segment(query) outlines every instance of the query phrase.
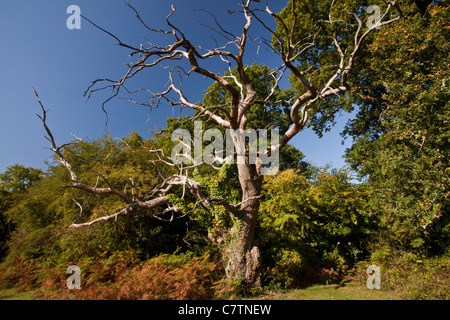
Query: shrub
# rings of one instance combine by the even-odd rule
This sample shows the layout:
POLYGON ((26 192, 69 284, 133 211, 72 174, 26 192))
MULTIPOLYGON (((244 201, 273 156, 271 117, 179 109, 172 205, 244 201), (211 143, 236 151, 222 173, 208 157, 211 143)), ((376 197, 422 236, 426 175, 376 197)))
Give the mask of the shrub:
POLYGON ((161 255, 128 268, 126 263, 121 266, 106 260, 101 265, 95 264, 90 265, 89 273, 81 290, 67 291, 61 295, 66 298, 92 300, 96 299, 155 300, 196 299, 207 299, 213 296, 213 275, 216 268, 215 264, 209 261, 209 257, 195 257, 190 253, 175 255, 161 255))
POLYGON ((450 254, 446 254, 440 257, 424 258, 410 252, 403 253, 391 251, 388 255, 386 250, 383 249, 373 256, 381 258, 377 255, 381 255, 382 259, 360 262, 355 269, 356 278, 365 286, 367 278, 366 270, 369 265, 374 264, 378 265, 381 270, 381 286, 383 290, 391 290, 399 293, 403 299, 426 300, 440 299, 450 300, 450 292, 448 288, 450 287, 450 254))
POLYGON ((25 291, 30 289, 34 287, 38 282, 38 263, 34 260, 29 260, 19 259, 11 263, 3 263, 0 268, 0 288, 17 288, 21 291, 25 291))

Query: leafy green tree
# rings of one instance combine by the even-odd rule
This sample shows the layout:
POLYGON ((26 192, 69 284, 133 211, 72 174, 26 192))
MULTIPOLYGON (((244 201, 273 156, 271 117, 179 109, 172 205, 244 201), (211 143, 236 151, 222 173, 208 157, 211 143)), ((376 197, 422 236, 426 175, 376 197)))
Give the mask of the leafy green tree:
POLYGON ((442 253, 450 245, 450 220, 449 213, 450 177, 449 165, 450 135, 449 131, 450 113, 448 78, 449 53, 448 40, 450 36, 448 22, 449 6, 429 1, 426 6, 418 6, 412 3, 406 4, 402 7, 406 18, 394 27, 390 26, 380 31, 370 46, 370 57, 368 66, 371 76, 370 90, 376 87, 382 88, 369 108, 362 106, 356 118, 350 122, 344 133, 355 138, 355 143, 347 153, 347 157, 351 165, 374 186, 374 191, 369 201, 370 210, 379 216, 382 229, 380 237, 394 247, 431 253, 442 253))
POLYGON ((39 169, 29 167, 25 167, 16 163, 15 165, 9 166, 4 173, 0 174, 0 190, 5 192, 14 193, 20 193, 25 192, 30 186, 42 179, 43 172, 39 169))
POLYGON ((297 285, 306 282, 304 270, 311 269, 318 271, 324 267, 340 272, 344 272, 356 262, 366 256, 371 235, 376 220, 365 212, 365 204, 370 194, 370 188, 363 184, 355 185, 350 182, 350 177, 346 171, 335 171, 330 174, 326 168, 314 168, 307 172, 289 169, 274 177, 270 177, 263 189, 271 196, 262 204, 262 224, 266 232, 267 248, 264 252, 270 265, 277 274, 271 276, 287 285, 297 285), (282 270, 288 271, 284 275, 282 270))
MULTIPOLYGON (((417 249, 436 253, 445 251, 449 243, 449 173, 449 142, 448 37, 448 4, 442 1, 427 1, 398 1, 396 5, 403 18, 397 23, 383 26, 365 37, 366 46, 360 47, 353 71, 348 78, 348 95, 334 95, 311 107, 309 124, 321 137, 336 121, 336 116, 343 110, 355 113, 342 135, 354 138, 354 144, 346 154, 349 162, 374 188, 370 201, 370 212, 381 219, 380 239, 403 249, 417 249)), ((324 85, 339 61, 339 56, 333 49, 337 40, 342 51, 351 50, 356 42, 351 33, 351 16, 343 13, 353 11, 366 26, 373 17, 365 10, 370 5, 377 5, 382 14, 386 5, 378 1, 326 1, 316 6, 309 1, 299 1, 297 5, 297 16, 286 8, 282 13, 291 24, 303 17, 309 17, 310 21, 299 26, 294 33, 296 40, 316 31, 321 36, 320 50, 313 46, 304 49, 311 54, 299 56, 296 60, 306 68, 313 70, 310 74, 312 81, 324 85), (329 3, 333 3, 332 8, 328 14, 329 3), (313 24, 318 20, 323 22, 319 25, 313 24)), ((291 77, 293 89, 302 88, 301 82, 291 77)), ((285 28, 280 21, 279 31, 285 28)))
POLYGON ((4 191, 0 191, 0 261, 1 261, 5 254, 6 250, 6 245, 5 243, 11 230, 11 226, 10 224, 6 219, 4 212, 7 211, 10 206, 10 200, 8 196, 8 193, 4 191))
MULTIPOLYGON (((50 165, 44 177, 30 186, 26 192, 5 210, 5 217, 16 226, 8 242, 8 263, 13 264, 18 261, 40 261, 48 268, 56 267, 67 268, 71 263, 87 267, 93 261, 107 259, 124 251, 144 260, 162 253, 172 253, 183 246, 183 238, 187 237, 186 230, 187 219, 175 219, 172 224, 155 219, 151 210, 145 214, 108 222, 96 228, 77 229, 66 226, 100 217, 122 204, 116 197, 98 197, 94 194, 79 192, 67 186, 67 172, 63 166, 50 165)), ((151 186, 160 182, 158 164, 150 165, 147 148, 154 142, 144 140, 134 132, 122 140, 127 143, 118 142, 108 135, 92 141, 81 141, 65 149, 65 155, 77 170, 79 178, 89 182, 101 189, 107 181, 110 185, 123 190, 132 197, 142 197, 151 186), (140 141, 140 145, 130 147, 130 141, 140 141)), ((160 219, 169 220, 173 217, 171 212, 166 212, 160 215, 160 219)))
POLYGON ((29 188, 41 180, 43 176, 43 172, 39 169, 29 167, 25 167, 18 164, 7 167, 4 173, 0 174, 0 261, 6 253, 7 247, 6 242, 8 239, 10 234, 14 227, 7 218, 5 212, 15 205, 15 204, 29 188))

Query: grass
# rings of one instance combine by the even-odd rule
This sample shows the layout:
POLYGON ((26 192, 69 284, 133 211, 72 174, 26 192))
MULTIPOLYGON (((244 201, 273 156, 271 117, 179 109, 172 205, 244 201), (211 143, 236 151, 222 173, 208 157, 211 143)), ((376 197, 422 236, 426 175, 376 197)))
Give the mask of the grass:
POLYGON ((34 296, 32 291, 20 292, 16 289, 0 289, 0 300, 33 300, 34 296))
POLYGON ((273 292, 256 298, 256 299, 271 300, 400 300, 401 298, 399 295, 391 291, 383 290, 372 290, 357 284, 350 283, 343 286, 333 285, 317 285, 301 289, 296 289, 283 292, 273 292))
MULTIPOLYGON (((253 299, 270 300, 398 300, 402 299, 399 295, 391 291, 383 290, 370 290, 358 284, 353 283, 349 283, 343 286, 331 285, 317 285, 301 289, 295 289, 282 292, 273 292, 253 298, 253 299)), ((35 299, 34 291, 20 292, 16 289, 0 289, 0 300, 31 300, 35 299)))

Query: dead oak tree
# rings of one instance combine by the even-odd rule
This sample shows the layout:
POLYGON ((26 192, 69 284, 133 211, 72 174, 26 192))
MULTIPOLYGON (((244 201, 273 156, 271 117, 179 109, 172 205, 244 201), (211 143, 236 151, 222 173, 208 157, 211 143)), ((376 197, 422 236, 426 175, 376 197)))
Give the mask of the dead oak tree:
MULTIPOLYGON (((267 106, 281 78, 290 71, 303 89, 294 97, 284 102, 290 106, 290 127, 277 142, 265 150, 265 156, 279 151, 307 124, 310 107, 318 105, 330 96, 339 95, 351 89, 349 79, 355 66, 355 60, 367 36, 379 27, 393 22, 401 17, 401 12, 394 1, 385 2, 385 10, 375 25, 366 28, 360 14, 346 13, 354 19, 352 24, 332 17, 333 0, 329 5, 328 18, 313 22, 317 28, 299 38, 295 33, 301 22, 297 9, 301 1, 293 0, 288 2, 289 19, 271 11, 268 5, 250 0, 239 0, 240 10, 228 13, 242 15, 244 21, 239 35, 227 31, 213 15, 215 26, 209 28, 218 33, 226 42, 211 49, 200 48, 190 41, 182 30, 170 21, 175 12, 174 6, 166 19, 167 29, 156 29, 149 26, 133 6, 127 4, 148 32, 162 34, 170 41, 167 45, 148 44, 130 45, 86 18, 93 25, 115 39, 118 45, 130 51, 129 57, 137 59, 130 63, 127 72, 119 79, 96 79, 84 93, 88 98, 95 92, 110 89, 111 93, 103 105, 118 95, 123 90, 127 90, 124 85, 130 79, 150 68, 169 62, 177 66, 168 67, 168 86, 164 91, 152 94, 151 102, 143 105, 155 108, 165 104, 192 108, 199 115, 206 117, 221 127, 238 131, 247 129, 247 116, 255 105, 267 106), (278 57, 279 66, 266 76, 274 78, 268 95, 262 96, 249 76, 244 61, 247 51, 251 30, 254 22, 267 32, 267 37, 258 34, 258 41, 278 57), (186 82, 192 74, 202 75, 220 86, 231 96, 231 102, 225 106, 208 107, 189 101, 180 85, 173 77, 175 71, 184 75, 186 82), (331 41, 338 63, 327 67, 333 70, 325 83, 317 84, 310 81, 310 76, 324 66, 306 66, 296 63, 299 57, 309 53, 324 37, 331 41), (209 59, 220 59, 229 72, 226 76, 215 72, 204 66, 209 59), (349 30, 345 38, 341 35, 330 32, 321 26, 343 24, 349 30), (277 30, 269 26, 274 21, 278 24, 277 30), (233 75, 232 69, 237 70, 237 75, 233 75)), ((168 194, 176 187, 181 187, 191 192, 199 204, 210 210, 215 205, 223 206, 239 223, 227 232, 234 237, 225 251, 227 277, 242 280, 255 288, 261 285, 262 269, 259 238, 256 232, 262 185, 262 161, 238 163, 237 167, 242 196, 241 203, 229 203, 224 199, 209 199, 203 192, 199 183, 190 177, 189 170, 203 164, 194 161, 191 166, 182 166, 160 150, 149 150, 157 155, 160 161, 179 168, 179 174, 170 176, 148 193, 144 199, 135 202, 124 192, 114 189, 105 177, 101 177, 109 187, 105 188, 91 187, 80 182, 75 172, 61 151, 67 145, 57 146, 46 121, 46 110, 36 94, 42 110, 41 118, 53 151, 59 161, 70 174, 71 184, 67 186, 99 195, 111 194, 120 198, 124 203, 123 210, 85 223, 73 223, 71 227, 77 228, 128 215, 139 214, 142 210, 162 206, 179 211, 170 201, 168 194)), ((233 142, 236 150, 246 146, 245 140, 235 135, 233 142)), ((151 93, 149 89, 139 88, 133 92, 144 90, 151 93)))

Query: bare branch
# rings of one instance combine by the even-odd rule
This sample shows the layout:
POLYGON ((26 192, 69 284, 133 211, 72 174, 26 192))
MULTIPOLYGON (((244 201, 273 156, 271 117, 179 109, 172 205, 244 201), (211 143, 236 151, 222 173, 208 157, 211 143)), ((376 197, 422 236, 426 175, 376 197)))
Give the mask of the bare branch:
POLYGON ((140 213, 144 209, 149 209, 163 205, 169 203, 169 199, 165 195, 160 197, 143 202, 136 202, 129 205, 123 209, 113 214, 105 216, 100 217, 88 222, 84 223, 74 223, 69 227, 76 228, 82 227, 89 226, 102 221, 116 220, 120 216, 125 216, 136 215, 140 213))
POLYGON ((83 210, 83 207, 74 199, 72 199, 75 203, 80 209, 80 212, 77 218, 73 223, 75 223, 81 218, 83 210))
POLYGON ((226 199, 220 198, 209 198, 208 201, 211 204, 216 205, 220 205, 222 206, 229 212, 234 216, 236 216, 238 212, 237 206, 235 205, 230 204, 226 199))
POLYGON ((201 23, 201 25, 202 25, 216 32, 229 41, 231 41, 228 43, 234 43, 237 47, 236 40, 240 40, 237 36, 230 32, 224 29, 220 23, 215 15, 209 11, 205 9, 201 9, 199 10, 194 10, 197 11, 202 11, 210 15, 214 20, 215 24, 219 27, 220 31, 216 29, 201 23))
POLYGON ((47 112, 44 107, 40 99, 38 94, 34 88, 33 88, 36 98, 37 98, 42 110, 42 116, 38 115, 41 120, 46 131, 48 136, 46 140, 49 140, 51 144, 51 149, 57 156, 60 163, 66 168, 70 175, 71 179, 72 185, 66 186, 65 187, 80 189, 94 194, 113 194, 119 197, 127 203, 130 203, 131 201, 127 195, 111 187, 107 188, 101 188, 91 187, 79 182, 79 180, 73 168, 67 160, 61 151, 63 147, 69 144, 65 144, 61 146, 57 146, 53 135, 46 122, 47 112))
POLYGON ((97 25, 85 16, 81 15, 82 19, 83 18, 93 25, 93 26, 106 33, 112 37, 117 41, 119 45, 132 50, 135 51, 140 51, 139 49, 124 43, 116 36, 113 34, 97 25))
MULTIPOLYGON (((266 12, 275 17, 281 24, 284 29, 289 44, 285 52, 281 43, 279 55, 283 60, 285 65, 308 91, 300 96, 291 107, 290 116, 293 123, 282 138, 277 146, 273 146, 269 152, 282 148, 294 136, 304 127, 308 118, 308 111, 310 107, 314 102, 325 98, 329 96, 338 94, 349 90, 348 78, 353 69, 356 57, 364 40, 369 34, 375 30, 374 26, 363 32, 363 24, 361 20, 355 13, 351 13, 359 25, 355 33, 353 49, 348 55, 347 50, 343 51, 337 38, 336 35, 331 35, 332 39, 340 58, 340 62, 336 71, 329 79, 323 88, 319 92, 311 82, 304 77, 304 72, 298 69, 292 62, 292 57, 297 58, 301 52, 315 44, 315 36, 310 44, 302 44, 303 48, 299 50, 299 43, 293 45, 292 38, 293 30, 288 30, 287 26, 280 17, 277 17, 266 7, 266 12), (336 87, 331 86, 339 78, 341 84, 336 87), (293 55, 293 50, 298 50, 297 54, 293 55)), ((402 14, 395 1, 391 1, 379 22, 379 26, 391 23, 401 18, 402 14), (396 7, 398 14, 396 17, 384 22, 383 20, 392 7, 396 7)), ((332 19, 330 14, 328 23, 340 22, 341 21, 332 19)), ((295 0, 292 0, 292 10, 295 10, 295 0)), ((270 29, 263 22, 263 26, 270 31, 270 29)), ((277 38, 279 42, 282 40, 277 38)), ((294 20, 296 19, 294 13, 294 20)), ((334 0, 331 5, 333 6, 334 0)))

